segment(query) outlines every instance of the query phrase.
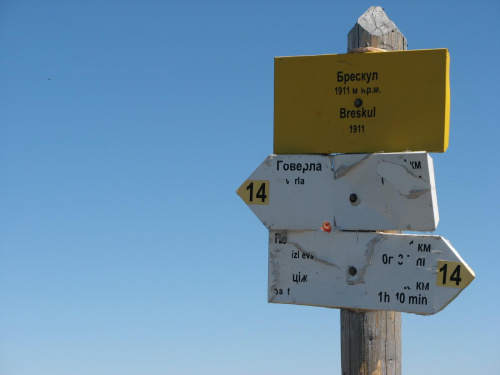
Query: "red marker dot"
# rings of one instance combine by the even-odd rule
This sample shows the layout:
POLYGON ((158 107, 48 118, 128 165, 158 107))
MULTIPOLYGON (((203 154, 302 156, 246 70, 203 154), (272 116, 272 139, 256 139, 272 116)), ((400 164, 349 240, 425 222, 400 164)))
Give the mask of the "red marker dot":
POLYGON ((329 233, 331 232, 331 226, 329 222, 327 221, 325 221, 322 226, 321 229, 322 230, 329 233))

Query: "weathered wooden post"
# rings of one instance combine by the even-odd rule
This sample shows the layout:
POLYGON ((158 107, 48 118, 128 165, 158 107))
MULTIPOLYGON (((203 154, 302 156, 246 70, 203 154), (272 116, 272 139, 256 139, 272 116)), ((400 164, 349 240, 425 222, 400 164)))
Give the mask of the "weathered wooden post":
MULTIPOLYGON (((365 48, 372 48, 389 51, 407 50, 407 40, 396 26, 388 17, 381 7, 371 7, 360 17, 355 25, 348 34, 348 51, 365 48)), ((362 50, 358 52, 366 52, 362 50)))
MULTIPOLYGON (((341 314, 341 362, 343 375, 401 375, 401 312, 385 311, 356 312, 342 309, 341 314)), ((371 7, 359 18, 356 24, 348 34, 348 52, 354 53, 367 52, 403 50, 407 50, 407 43, 406 39, 397 27, 388 17, 381 7, 371 7)))

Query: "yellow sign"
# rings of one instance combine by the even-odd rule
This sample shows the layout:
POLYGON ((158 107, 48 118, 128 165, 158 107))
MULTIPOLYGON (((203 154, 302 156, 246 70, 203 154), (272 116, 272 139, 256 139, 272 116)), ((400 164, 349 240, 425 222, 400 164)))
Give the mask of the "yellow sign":
POLYGON ((237 189, 237 193, 242 199, 246 204, 261 205, 269 205, 269 181, 263 180, 247 180, 237 189))
POLYGON ((450 96, 449 89, 449 55, 447 49, 419 50, 311 56, 275 57, 274 142, 274 154, 308 154, 396 152, 411 151, 444 152, 448 145, 450 96))
POLYGON ((473 280, 475 276, 474 272, 465 264, 458 262, 446 261, 442 260, 438 260, 438 264, 436 282, 436 286, 452 287, 456 288, 463 289, 469 285, 473 280))

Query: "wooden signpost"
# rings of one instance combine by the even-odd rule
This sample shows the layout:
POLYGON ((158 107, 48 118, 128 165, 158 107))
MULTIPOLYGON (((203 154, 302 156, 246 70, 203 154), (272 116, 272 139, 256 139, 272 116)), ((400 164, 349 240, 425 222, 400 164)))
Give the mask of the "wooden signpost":
POLYGON ((401 375, 401 312, 429 315, 440 311, 455 298, 476 276, 447 240, 439 236, 386 233, 379 232, 407 230, 434 231, 439 220, 432 160, 426 152, 444 152, 448 145, 449 111, 449 58, 447 50, 406 51, 406 39, 380 7, 372 7, 360 17, 348 37, 349 54, 275 58, 275 106, 274 155, 270 155, 238 189, 237 193, 269 230, 269 263, 268 302, 341 308, 341 354, 343 375, 401 375))
MULTIPOLYGON (((341 363, 342 375, 401 375, 401 312, 391 311, 358 312, 345 309, 341 309, 341 363)), ((371 7, 363 14, 348 35, 348 51, 367 48, 380 48, 384 50, 407 50, 407 40, 396 26, 387 16, 381 7, 371 7)))

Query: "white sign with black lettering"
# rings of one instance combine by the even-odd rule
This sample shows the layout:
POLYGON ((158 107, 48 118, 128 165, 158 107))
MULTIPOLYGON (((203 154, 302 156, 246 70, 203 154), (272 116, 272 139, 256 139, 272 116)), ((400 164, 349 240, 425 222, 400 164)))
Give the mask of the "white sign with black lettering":
POLYGON ((398 230, 431 231, 435 230, 439 220, 432 159, 426 152, 408 152, 402 153, 351 154, 331 155, 270 155, 240 187, 237 192, 268 229, 317 230, 324 227, 342 230, 398 230))
POLYGON ((448 241, 440 236, 424 235, 391 234, 372 232, 353 232, 335 231, 328 233, 321 231, 281 231, 269 230, 269 265, 268 302, 329 307, 359 310, 383 310, 407 312, 425 315, 433 314, 440 311, 454 299, 475 277, 474 273, 458 254, 448 241))

